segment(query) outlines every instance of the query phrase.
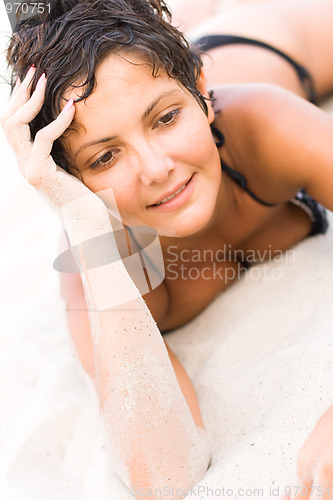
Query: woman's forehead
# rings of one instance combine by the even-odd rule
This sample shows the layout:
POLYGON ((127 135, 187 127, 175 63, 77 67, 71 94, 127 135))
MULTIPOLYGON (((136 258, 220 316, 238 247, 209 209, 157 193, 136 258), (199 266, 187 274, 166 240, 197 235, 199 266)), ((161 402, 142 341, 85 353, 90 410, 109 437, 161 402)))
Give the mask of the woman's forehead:
MULTIPOLYGON (((144 58, 133 54, 121 53, 116 53, 108 56, 98 65, 95 73, 96 83, 94 90, 91 95, 87 99, 93 100, 91 97, 98 93, 105 92, 109 94, 113 91, 113 95, 137 92, 148 85, 155 87, 163 80, 164 84, 169 83, 173 86, 181 87, 176 80, 168 76, 167 72, 161 67, 155 76, 153 76, 153 68, 144 58)), ((74 82, 72 86, 67 89, 63 97, 67 100, 71 98, 77 100, 84 94, 85 88, 82 84, 85 78, 74 82)))
MULTIPOLYGON (((75 104, 75 116, 71 127, 75 132, 65 134, 67 140, 70 139, 71 149, 80 149, 82 141, 92 141, 102 132, 110 131, 111 136, 117 135, 120 130, 123 134, 135 122, 142 121, 156 110, 168 105, 185 97, 190 97, 189 92, 184 90, 177 80, 169 77, 166 72, 161 70, 157 76, 153 76, 151 67, 142 59, 133 57, 129 58, 113 54, 101 63, 96 74, 96 87, 88 98, 75 104)), ((76 100, 85 89, 72 89, 67 92, 65 98, 76 100)))
MULTIPOLYGON (((160 100, 170 95, 189 95, 176 80, 168 76, 164 70, 160 70, 157 76, 153 76, 151 67, 143 60, 134 56, 130 59, 121 55, 112 55, 103 61, 96 72, 96 85, 94 90, 88 98, 75 104, 76 109, 75 122, 85 125, 87 119, 91 120, 91 114, 98 112, 101 117, 106 111, 114 115, 121 113, 132 115, 134 110, 146 112, 149 107, 153 106, 156 100, 160 100)), ((77 100, 84 92, 84 88, 72 88, 67 91, 64 98, 77 100)))

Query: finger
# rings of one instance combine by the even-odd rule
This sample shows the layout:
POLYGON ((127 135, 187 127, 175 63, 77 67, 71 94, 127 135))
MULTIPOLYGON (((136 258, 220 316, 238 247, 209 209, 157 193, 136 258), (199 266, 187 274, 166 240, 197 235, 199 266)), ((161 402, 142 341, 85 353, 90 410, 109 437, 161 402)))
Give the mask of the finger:
POLYGON ((295 485, 292 489, 292 493, 289 500, 308 500, 313 498, 313 482, 312 475, 303 473, 298 475, 298 480, 295 485))
POLYGON ((293 488, 293 493, 290 500, 306 500, 313 499, 314 489, 314 480, 319 464, 319 460, 314 460, 312 455, 303 446, 298 454, 296 470, 297 482, 297 486, 293 488))
POLYGON ((29 69, 24 78, 22 82, 24 85, 28 87, 31 83, 36 70, 36 69, 35 65, 32 65, 29 69))
POLYGON ((19 77, 18 77, 15 84, 12 92, 12 96, 14 96, 18 90, 21 84, 21 81, 19 77))
POLYGON ((13 94, 9 104, 9 105, 4 116, 5 119, 8 119, 14 114, 29 100, 30 96, 31 85, 35 74, 36 69, 33 65, 27 73, 21 84, 17 89, 14 96, 13 94))
POLYGON ((37 115, 43 106, 45 93, 46 83, 47 82, 46 77, 44 72, 40 77, 38 81, 35 89, 33 93, 27 102, 17 111, 13 117, 13 121, 15 121, 18 125, 25 124, 29 124, 37 115))
POLYGON ((295 496, 291 495, 290 500, 308 500, 313 498, 312 487, 312 483, 308 482, 295 487, 295 485, 293 488, 295 496))
POLYGON ((333 500, 333 473, 332 466, 327 465, 322 467, 322 468, 318 474, 315 483, 316 487, 314 490, 314 494, 311 498, 315 499, 319 498, 322 500, 333 500))
POLYGON ((73 116, 63 115, 46 127, 40 130, 36 135, 34 144, 31 139, 30 128, 28 124, 38 113, 43 105, 46 83, 46 78, 44 73, 38 81, 35 91, 30 99, 7 123, 6 131, 8 140, 17 156, 20 171, 26 178, 31 158, 36 165, 48 157, 51 151, 53 143, 66 129, 72 120, 73 116))
POLYGON ((44 128, 37 132, 32 148, 31 157, 26 173, 26 177, 29 183, 38 188, 43 179, 49 179, 55 176, 57 167, 53 161, 50 163, 51 156, 50 155, 54 141, 60 137, 63 134, 70 124, 75 114, 75 109, 72 98, 68 102, 62 111, 54 121, 44 128), (51 173, 50 169, 51 163, 54 169, 51 173))
POLYGON ((64 108, 55 120, 41 130, 37 132, 33 146, 33 156, 37 156, 38 158, 43 159, 47 158, 51 152, 54 141, 60 137, 66 130, 69 126, 73 119, 75 113, 75 109, 73 99, 70 99, 64 108))
POLYGON ((6 133, 8 141, 13 149, 20 163, 26 161, 30 156, 32 144, 29 124, 37 115, 43 106, 46 82, 45 74, 43 73, 39 79, 36 88, 31 97, 17 112, 3 123, 3 127, 6 133))
MULTIPOLYGON (((21 83, 19 77, 14 88, 15 92, 12 96, 8 106, 4 112, 1 117, 1 124, 6 134, 8 141, 11 145, 15 152, 15 141, 17 140, 18 124, 17 120, 15 117, 16 112, 29 100, 30 96, 30 87, 34 73, 35 73, 35 68, 31 67, 22 83, 21 83)), ((24 139, 30 140, 30 130, 26 130, 22 133, 24 134, 24 139)), ((21 142, 22 136, 19 142, 21 142)))

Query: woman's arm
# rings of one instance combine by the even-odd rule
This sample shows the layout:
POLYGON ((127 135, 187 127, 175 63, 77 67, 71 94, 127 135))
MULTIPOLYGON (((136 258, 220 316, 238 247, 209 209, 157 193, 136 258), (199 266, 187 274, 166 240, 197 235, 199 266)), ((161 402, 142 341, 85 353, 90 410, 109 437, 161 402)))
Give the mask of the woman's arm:
MULTIPOLYGON (((88 310, 94 356, 95 371, 94 376, 103 421, 113 467, 132 491, 147 489, 176 488, 186 491, 201 478, 208 466, 209 456, 201 431, 197 428, 179 386, 161 335, 145 303, 137 292, 121 260, 96 268, 90 267, 95 255, 80 253, 80 244, 92 236, 76 229, 70 235, 70 240, 79 247, 77 260, 81 270, 88 310), (88 261, 90 269, 85 268, 88 261)), ((106 219, 98 218, 98 225, 102 235, 106 229, 112 231, 106 219)), ((110 262, 114 254, 110 249, 110 262)))
POLYGON ((35 140, 31 140, 29 124, 42 107, 46 82, 42 76, 30 99, 30 88, 35 69, 31 68, 23 83, 18 82, 8 109, 2 120, 3 126, 18 161, 20 171, 60 216, 68 235, 82 278, 90 322, 95 366, 95 381, 107 443, 114 469, 134 494, 139 490, 169 487, 165 496, 170 498, 170 488, 189 489, 202 477, 208 466, 209 452, 202 430, 196 426, 179 386, 161 335, 145 303, 123 264, 116 246, 108 210, 103 201, 78 180, 55 165, 50 154, 54 140, 62 135, 72 121, 75 111, 72 101, 66 106, 55 121, 37 133, 35 140), (99 244, 90 246, 91 240, 99 244))
MULTIPOLYGON (((67 306, 67 320, 72 340, 84 370, 88 373, 93 381, 95 378, 95 372, 93 348, 87 306, 81 277, 79 273, 66 273, 60 272, 60 288, 61 294, 65 301, 67 306)), ((178 359, 165 341, 169 357, 180 387, 187 403, 191 411, 193 419, 196 425, 203 428, 199 406, 193 386, 188 375, 178 359)), ((157 324, 163 319, 167 308, 168 294, 163 283, 155 290, 145 295, 144 299, 157 324)), ((59 243, 59 253, 62 253, 68 249, 68 242, 63 231, 59 243)), ((74 258, 72 256, 72 262, 67 264, 74 268, 75 264, 74 258)))

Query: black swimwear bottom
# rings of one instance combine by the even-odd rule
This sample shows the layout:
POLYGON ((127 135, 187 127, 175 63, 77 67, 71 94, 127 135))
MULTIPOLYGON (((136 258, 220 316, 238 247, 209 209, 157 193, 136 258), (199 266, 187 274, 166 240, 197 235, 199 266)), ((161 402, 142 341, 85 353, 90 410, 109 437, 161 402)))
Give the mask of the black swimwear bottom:
MULTIPOLYGON (((297 73, 301 83, 307 94, 308 100, 314 104, 317 104, 317 98, 313 80, 306 68, 299 64, 286 54, 278 49, 270 45, 260 41, 243 37, 230 35, 210 35, 201 38, 193 43, 194 46, 206 51, 222 46, 234 44, 241 44, 254 45, 275 52, 291 64, 297 73)), ((302 208, 309 216, 312 222, 312 228, 308 236, 326 233, 328 228, 327 213, 325 208, 302 189, 297 194, 290 202, 302 208)), ((241 174, 222 162, 221 165, 223 170, 253 198, 260 203, 267 206, 274 206, 273 204, 267 203, 256 196, 253 192, 248 189, 246 180, 241 174)), ((222 146, 224 142, 223 134, 213 126, 212 131, 214 135, 218 134, 220 143, 218 147, 222 146)))

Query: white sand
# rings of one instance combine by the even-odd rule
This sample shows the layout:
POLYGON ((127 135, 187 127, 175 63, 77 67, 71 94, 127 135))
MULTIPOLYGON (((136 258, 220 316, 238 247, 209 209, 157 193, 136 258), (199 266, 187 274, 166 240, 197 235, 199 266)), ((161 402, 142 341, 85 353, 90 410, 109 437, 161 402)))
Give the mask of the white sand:
MULTIPOLYGON (((259 266, 253 279, 243 279, 220 297, 197 319, 166 338, 188 371, 197 391, 213 455, 212 466, 198 486, 203 488, 187 498, 274 498, 268 489, 284 484, 294 466, 297 452, 320 415, 333 403, 332 293, 333 267, 331 262, 333 246, 333 218, 331 215, 331 229, 327 235, 309 239, 295 247, 295 259, 259 266), (264 268, 267 275, 281 273, 280 279, 264 278, 264 268), (236 493, 239 488, 252 491, 236 493)), ((65 305, 58 293, 58 275, 51 267, 57 253, 58 221, 35 192, 19 178, 13 157, 1 136, 2 161, 0 167, 1 278, 0 375, 0 498, 6 500, 78 500, 129 499, 133 498, 109 468, 99 423, 97 403, 72 353, 65 317, 65 305)), ((1 84, 1 110, 7 90, 1 84)))

